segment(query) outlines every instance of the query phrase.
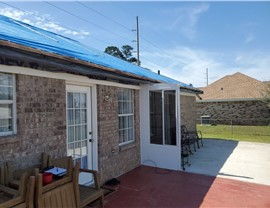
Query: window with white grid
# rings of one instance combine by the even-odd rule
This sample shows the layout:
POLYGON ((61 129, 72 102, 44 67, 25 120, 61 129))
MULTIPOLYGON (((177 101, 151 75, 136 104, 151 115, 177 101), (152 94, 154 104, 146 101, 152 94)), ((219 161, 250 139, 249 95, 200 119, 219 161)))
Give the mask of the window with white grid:
POLYGON ((121 145, 129 143, 133 141, 134 141, 134 91, 130 89, 120 89, 118 95, 118 108, 119 128, 119 144, 121 145))
POLYGON ((16 126, 15 120, 16 122, 15 115, 15 80, 14 75, 2 73, 0 73, 0 136, 3 136, 12 134, 16 133, 16 129, 15 124, 16 126))

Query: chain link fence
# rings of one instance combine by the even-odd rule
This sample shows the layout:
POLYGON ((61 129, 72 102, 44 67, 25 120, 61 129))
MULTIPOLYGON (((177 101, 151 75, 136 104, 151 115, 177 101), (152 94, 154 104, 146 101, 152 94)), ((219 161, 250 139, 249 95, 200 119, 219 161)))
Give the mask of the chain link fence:
POLYGON ((265 142, 270 143, 270 119, 241 119, 243 120, 235 119, 212 119, 209 117, 205 116, 197 120, 197 130, 202 132, 204 138, 213 138, 232 139, 239 140, 252 141, 265 142))
POLYGON ((241 118, 227 119, 214 119, 209 116, 201 116, 200 119, 197 119, 197 124, 206 125, 235 125, 252 126, 270 126, 270 116, 269 114, 269 118, 265 119, 258 118, 246 119, 241 118))

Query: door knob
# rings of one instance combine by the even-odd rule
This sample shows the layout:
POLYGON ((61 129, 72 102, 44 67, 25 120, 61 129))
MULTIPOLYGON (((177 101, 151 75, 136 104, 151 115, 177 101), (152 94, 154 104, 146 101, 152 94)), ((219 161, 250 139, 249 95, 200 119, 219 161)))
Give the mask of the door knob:
POLYGON ((89 139, 89 142, 93 142, 94 140, 93 139, 89 139))

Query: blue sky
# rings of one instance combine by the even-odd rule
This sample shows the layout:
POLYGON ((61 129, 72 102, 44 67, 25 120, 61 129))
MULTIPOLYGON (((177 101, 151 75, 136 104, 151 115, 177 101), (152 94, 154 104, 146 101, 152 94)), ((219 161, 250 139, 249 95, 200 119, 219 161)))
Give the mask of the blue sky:
POLYGON ((139 16, 140 48, 140 57, 143 67, 149 68, 154 71, 160 70, 162 74, 166 75, 183 82, 199 87, 206 85, 206 67, 209 72, 209 84, 226 75, 241 72, 262 81, 270 80, 270 2, 235 2, 231 1, 225 2, 188 2, 182 1, 166 2, 159 1, 155 2, 151 1, 146 2, 142 1, 130 2, 126 1, 110 2, 85 1, 81 2, 71 1, 64 2, 48 1, 27 2, 23 1, 2 1, 8 4, 0 3, 0 14, 15 18, 28 23, 75 39, 85 44, 103 51, 109 45, 120 47, 126 44, 133 46, 136 51, 136 43, 131 41, 136 39, 136 33, 131 30, 136 28, 136 16, 139 16))

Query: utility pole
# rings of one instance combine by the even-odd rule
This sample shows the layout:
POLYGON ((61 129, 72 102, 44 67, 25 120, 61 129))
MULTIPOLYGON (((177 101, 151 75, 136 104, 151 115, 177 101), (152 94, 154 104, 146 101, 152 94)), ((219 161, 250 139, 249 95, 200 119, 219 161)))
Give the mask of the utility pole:
POLYGON ((137 36, 136 34, 137 39, 136 44, 137 42, 137 65, 139 66, 140 65, 139 56, 139 28, 138 15, 136 18, 136 28, 137 36))
POLYGON ((208 87, 208 68, 206 68, 206 84, 208 87))
POLYGON ((131 31, 136 31, 136 40, 131 41, 133 42, 137 42, 136 43, 137 51, 136 49, 137 57, 137 65, 139 66, 140 65, 139 54, 139 30, 138 15, 136 18, 136 29, 135 29, 131 31))

